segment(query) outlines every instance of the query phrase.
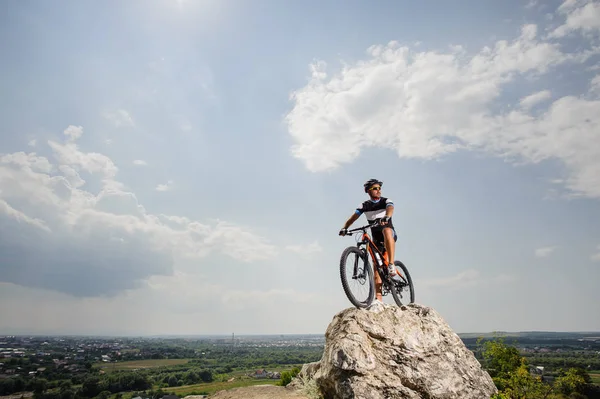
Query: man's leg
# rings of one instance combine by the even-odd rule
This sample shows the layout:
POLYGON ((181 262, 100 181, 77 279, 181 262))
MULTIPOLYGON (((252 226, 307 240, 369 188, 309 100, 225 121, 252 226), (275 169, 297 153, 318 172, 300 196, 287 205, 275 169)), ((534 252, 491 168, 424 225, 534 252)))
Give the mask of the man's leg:
MULTIPOLYGON (((375 296, 378 301, 383 301, 382 296, 382 285, 383 283, 379 274, 376 270, 373 270, 373 274, 375 286, 375 296)), ((383 239, 382 229, 371 229, 373 241, 374 241, 378 247, 383 239)), ((375 265, 374 266, 375 269, 375 265)))
POLYGON ((375 295, 377 300, 382 301, 383 301, 382 296, 382 281, 378 272, 374 270, 373 270, 375 286, 375 295))
MULTIPOLYGON (((388 261, 390 265, 394 265, 395 255, 395 245, 394 232, 392 228, 388 227, 383 229, 384 243, 388 257, 388 261)), ((393 270, 395 271, 395 266, 393 270)))

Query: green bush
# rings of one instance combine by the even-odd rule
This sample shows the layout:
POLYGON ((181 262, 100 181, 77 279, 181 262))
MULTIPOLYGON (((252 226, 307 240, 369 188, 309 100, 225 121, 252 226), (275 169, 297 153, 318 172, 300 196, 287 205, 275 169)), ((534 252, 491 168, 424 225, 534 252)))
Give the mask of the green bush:
POLYGON ((501 337, 486 342, 480 347, 484 360, 483 365, 491 376, 499 392, 490 399, 534 399, 567 398, 571 399, 586 398, 583 394, 588 388, 591 380, 588 373, 584 370, 579 368, 571 368, 560 371, 556 379, 551 383, 545 383, 540 376, 532 375, 529 371, 529 366, 526 358, 520 355, 518 349, 507 345, 501 337))

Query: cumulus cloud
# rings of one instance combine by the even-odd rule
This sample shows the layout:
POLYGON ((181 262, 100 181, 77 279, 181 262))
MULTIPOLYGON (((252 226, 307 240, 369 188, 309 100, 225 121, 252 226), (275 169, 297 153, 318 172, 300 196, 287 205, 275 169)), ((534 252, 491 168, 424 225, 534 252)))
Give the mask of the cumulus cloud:
POLYGON ((556 247, 554 246, 547 246, 549 247, 545 247, 537 248, 535 251, 535 256, 538 258, 542 258, 546 257, 550 255, 555 251, 556 247))
POLYGON ((155 188, 156 191, 158 191, 162 192, 171 190, 173 186, 173 182, 174 181, 170 180, 165 184, 158 184, 155 188))
POLYGON ((293 108, 285 117, 289 133, 293 139, 292 154, 314 172, 328 171, 355 160, 363 149, 371 147, 394 150, 400 158, 434 159, 459 151, 480 151, 518 163, 537 163, 547 160, 557 160, 565 166, 564 186, 574 195, 600 198, 600 146, 592 145, 600 140, 600 100, 595 79, 590 83, 589 91, 580 95, 567 95, 551 100, 551 92, 545 89, 528 94, 513 104, 505 91, 519 79, 530 79, 548 74, 553 68, 563 65, 573 68, 600 54, 600 48, 592 45, 572 53, 564 52, 559 42, 539 38, 537 25, 529 24, 522 27, 520 35, 511 41, 501 40, 470 56, 461 46, 454 46, 447 52, 417 51, 396 42, 371 46, 368 50, 369 59, 347 64, 339 71, 328 74, 326 62, 318 61, 311 66, 311 78, 308 84, 292 93, 293 108))
POLYGON ((64 132, 65 142, 48 142, 54 162, 36 153, 19 152, 0 155, 0 281, 24 286, 49 289, 77 296, 115 295, 124 290, 142 287, 151 276, 170 276, 173 272, 173 265, 178 260, 203 258, 212 253, 222 254, 240 261, 251 261, 274 257, 278 251, 264 238, 256 235, 248 228, 222 221, 206 224, 178 216, 150 214, 139 202, 135 194, 126 190, 124 184, 116 180, 118 169, 111 159, 102 154, 82 151, 75 142, 83 133, 83 127, 69 126, 64 132))
POLYGON ((559 13, 566 17, 566 22, 552 31, 549 37, 562 37, 574 32, 580 31, 586 34, 597 34, 600 30, 600 3, 592 0, 566 0, 558 9, 559 13))
POLYGON ((83 128, 80 126, 74 126, 70 125, 63 133, 64 133, 64 135, 68 137, 68 141, 75 141, 79 138, 80 138, 83 132, 83 128))
POLYGON ((134 120, 128 111, 123 109, 118 110, 109 112, 108 111, 103 113, 103 116, 112 123, 116 127, 131 127, 135 126, 134 120))
POLYGON ((551 92, 548 90, 544 90, 536 93, 531 94, 521 99, 520 102, 521 107, 527 109, 531 108, 537 104, 542 102, 551 98, 551 92))
POLYGON ((530 9, 534 8, 538 4, 537 0, 529 0, 525 6, 526 9, 530 9))

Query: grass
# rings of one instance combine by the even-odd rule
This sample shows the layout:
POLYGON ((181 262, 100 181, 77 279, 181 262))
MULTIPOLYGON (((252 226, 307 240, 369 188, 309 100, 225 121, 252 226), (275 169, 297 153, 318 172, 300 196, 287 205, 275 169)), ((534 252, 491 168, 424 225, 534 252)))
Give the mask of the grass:
POLYGON ((270 384, 271 385, 277 385, 280 380, 278 379, 257 379, 246 376, 239 377, 235 377, 233 381, 215 382, 205 383, 183 386, 176 387, 162 388, 163 391, 178 395, 186 396, 195 393, 212 394, 218 391, 241 387, 270 384))
MULTIPOLYGON (((247 376, 256 370, 264 368, 270 371, 291 371, 293 367, 301 368, 302 364, 298 365, 292 364, 282 368, 281 365, 271 365, 274 367, 258 367, 251 369, 234 371, 228 374, 229 381, 215 381, 208 383, 202 383, 172 387, 163 387, 156 385, 151 388, 155 391, 160 389, 164 392, 178 395, 182 397, 189 395, 198 394, 212 395, 218 391, 242 387, 267 384, 272 385, 278 385, 281 379, 259 379, 247 376)), ((97 363, 93 365, 108 372, 119 370, 131 370, 142 368, 146 368, 177 365, 187 363, 189 359, 147 359, 149 360, 130 361, 126 361, 114 363, 97 363)), ((123 399, 131 399, 134 393, 132 392, 121 392, 123 399)), ((109 399, 116 399, 117 394, 112 394, 109 399)))
POLYGON ((600 385, 600 372, 590 372, 589 375, 593 384, 600 385))
MULTIPOLYGON (((202 383, 172 387, 163 387, 155 386, 151 389, 156 390, 160 389, 164 392, 178 395, 183 397, 188 395, 199 394, 211 395, 218 391, 242 387, 267 384, 272 385, 278 385, 281 379, 256 379, 247 375, 255 370, 253 368, 248 370, 240 370, 229 373, 229 381, 215 381, 208 383, 202 383)), ((292 370, 293 364, 291 367, 277 368, 264 367, 270 371, 278 371, 280 372, 292 370)), ((122 398, 131 398, 133 393, 128 393, 122 398)), ((112 395, 111 398, 114 399, 116 395, 112 395)))
POLYGON ((165 366, 170 366, 188 363, 189 359, 146 359, 144 360, 125 361, 119 362, 110 362, 112 363, 104 362, 94 363, 93 366, 106 372, 121 370, 132 370, 137 369, 158 367, 165 366))

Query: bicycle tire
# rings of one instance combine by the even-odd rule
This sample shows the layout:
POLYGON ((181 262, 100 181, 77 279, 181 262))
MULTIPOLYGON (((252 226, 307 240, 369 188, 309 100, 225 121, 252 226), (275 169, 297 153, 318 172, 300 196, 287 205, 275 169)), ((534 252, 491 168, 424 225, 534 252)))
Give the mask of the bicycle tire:
POLYGON ((365 253, 356 247, 352 246, 345 249, 342 254, 340 260, 340 277, 345 294, 353 305, 358 308, 363 308, 367 307, 372 303, 375 293, 373 275, 372 276, 373 271, 368 261, 365 256, 365 253), (366 275, 366 279, 369 286, 369 293, 365 301, 358 300, 353 293, 348 280, 345 267, 347 258, 353 253, 358 256, 357 261, 362 261, 366 275))
POLYGON ((402 268, 402 272, 405 282, 394 282, 390 277, 390 290, 395 301, 398 306, 402 306, 408 304, 403 302, 403 298, 400 297, 400 294, 397 289, 399 284, 402 284, 409 288, 410 296, 410 301, 407 303, 414 303, 415 296, 413 283, 409 272, 405 265, 400 261, 396 260, 394 263, 396 267, 402 268))

